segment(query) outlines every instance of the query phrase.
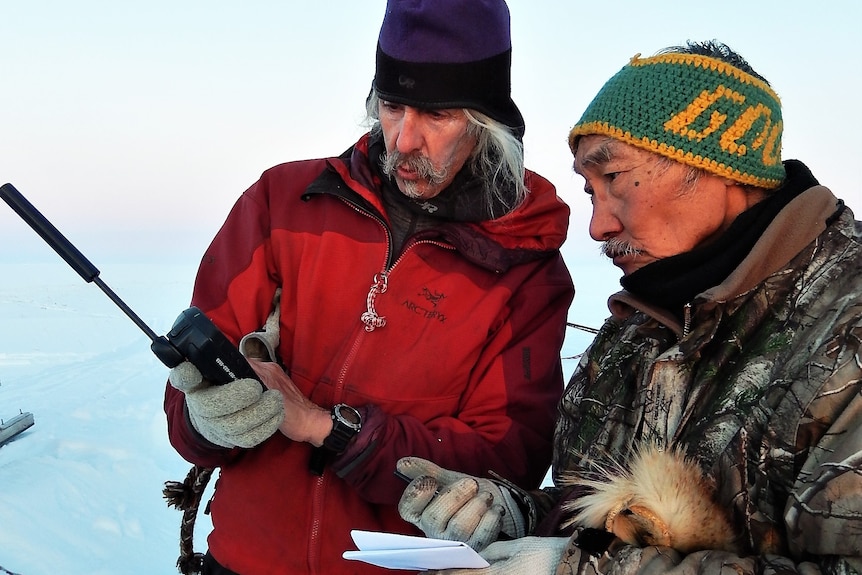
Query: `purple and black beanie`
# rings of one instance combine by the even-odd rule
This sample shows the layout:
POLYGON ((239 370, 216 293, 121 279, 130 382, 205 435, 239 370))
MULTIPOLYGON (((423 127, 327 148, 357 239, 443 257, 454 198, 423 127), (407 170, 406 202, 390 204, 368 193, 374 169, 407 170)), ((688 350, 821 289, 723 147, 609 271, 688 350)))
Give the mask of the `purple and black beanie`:
POLYGON ((470 108, 485 114, 509 127, 518 135, 523 135, 525 121, 511 97, 511 46, 509 9, 503 0, 389 0, 378 40, 374 86, 382 99, 420 108, 470 108))

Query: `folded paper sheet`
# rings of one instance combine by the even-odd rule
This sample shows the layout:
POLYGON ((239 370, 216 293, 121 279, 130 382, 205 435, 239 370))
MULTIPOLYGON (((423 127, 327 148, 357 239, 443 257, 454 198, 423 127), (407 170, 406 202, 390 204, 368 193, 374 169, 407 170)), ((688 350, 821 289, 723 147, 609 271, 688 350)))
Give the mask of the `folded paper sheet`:
POLYGON ((386 533, 352 530, 351 535, 359 551, 346 551, 342 554, 345 559, 356 560, 391 569, 419 570, 459 568, 477 568, 486 567, 490 564, 465 543, 453 541, 386 533))

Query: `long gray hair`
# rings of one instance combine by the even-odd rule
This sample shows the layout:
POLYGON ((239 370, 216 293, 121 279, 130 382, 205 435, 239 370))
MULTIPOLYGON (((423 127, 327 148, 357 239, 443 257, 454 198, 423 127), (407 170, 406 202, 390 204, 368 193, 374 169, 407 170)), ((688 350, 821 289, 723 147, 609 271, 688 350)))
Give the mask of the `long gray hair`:
MULTIPOLYGON (((529 192, 524 180, 525 172, 523 144, 508 127, 484 114, 472 109, 463 109, 468 120, 468 133, 477 138, 477 144, 470 157, 470 168, 473 174, 488 183, 485 187, 488 206, 503 205, 507 213, 522 203, 529 192), (512 190, 507 194, 503 194, 504 190, 512 190)), ((372 90, 366 104, 367 119, 372 134, 381 133, 378 108, 380 100, 376 90, 372 90)), ((492 217, 499 217, 505 214, 491 214, 492 217)))

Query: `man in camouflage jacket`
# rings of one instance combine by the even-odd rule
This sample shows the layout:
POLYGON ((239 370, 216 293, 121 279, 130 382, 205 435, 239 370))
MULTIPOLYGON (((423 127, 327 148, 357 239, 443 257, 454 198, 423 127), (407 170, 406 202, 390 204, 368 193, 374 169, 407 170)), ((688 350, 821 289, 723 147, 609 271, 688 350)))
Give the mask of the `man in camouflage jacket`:
POLYGON ((555 434, 554 487, 528 494, 499 482, 453 474, 420 459, 401 460, 398 467, 414 479, 402 497, 401 515, 433 536, 464 539, 480 550, 502 530, 516 540, 495 542, 481 552, 492 564, 472 575, 522 573, 649 575, 656 573, 696 574, 861 573, 862 565, 862 223, 797 160, 780 161, 781 118, 778 97, 741 57, 722 44, 712 42, 669 49, 652 58, 635 58, 606 84, 571 131, 570 146, 594 204, 589 233, 624 272, 623 289, 608 300, 612 314, 580 361, 561 402, 555 434), (645 452, 678 453, 695 471, 697 490, 662 459, 649 478, 634 462, 645 452), (685 171, 674 194, 660 194, 673 169, 685 171), (696 491, 704 504, 678 505, 687 491, 696 491), (742 188, 713 201, 709 191, 742 188), (681 202, 701 194, 687 209, 681 202))

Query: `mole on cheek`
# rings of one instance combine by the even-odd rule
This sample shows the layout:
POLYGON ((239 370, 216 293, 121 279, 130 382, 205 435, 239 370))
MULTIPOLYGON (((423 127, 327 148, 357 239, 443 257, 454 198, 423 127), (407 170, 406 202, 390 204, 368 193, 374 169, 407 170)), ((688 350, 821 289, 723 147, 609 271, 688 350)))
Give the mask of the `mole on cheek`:
POLYGON ((638 187, 639 185, 639 181, 635 181, 634 184, 635 187, 638 187))

